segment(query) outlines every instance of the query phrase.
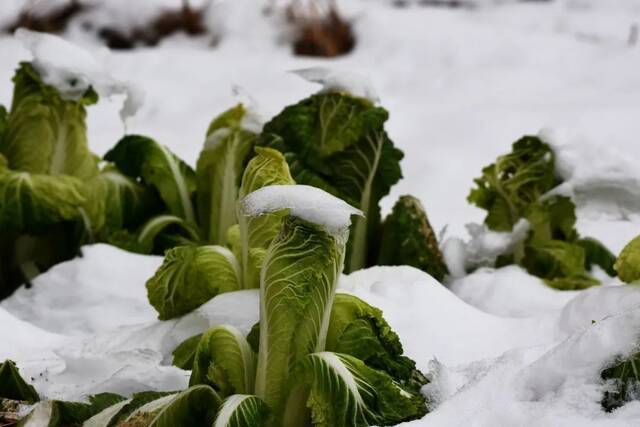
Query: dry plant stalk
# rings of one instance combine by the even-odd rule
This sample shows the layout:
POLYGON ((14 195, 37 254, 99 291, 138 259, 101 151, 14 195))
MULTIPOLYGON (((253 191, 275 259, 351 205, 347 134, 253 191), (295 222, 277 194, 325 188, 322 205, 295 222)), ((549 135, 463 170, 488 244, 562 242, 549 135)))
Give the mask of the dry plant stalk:
POLYGON ((339 14, 336 0, 291 0, 287 8, 287 17, 297 30, 296 38, 294 42, 294 52, 298 55, 333 57, 345 54, 351 51, 355 44, 355 40, 350 23, 344 20, 339 14))

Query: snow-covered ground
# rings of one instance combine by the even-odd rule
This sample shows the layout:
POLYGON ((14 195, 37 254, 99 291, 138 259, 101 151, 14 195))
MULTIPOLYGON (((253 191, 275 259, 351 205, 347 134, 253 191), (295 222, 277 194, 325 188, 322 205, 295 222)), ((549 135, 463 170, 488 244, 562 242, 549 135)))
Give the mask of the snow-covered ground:
MULTIPOLYGON (((107 59, 115 75, 145 92, 144 106, 126 123, 126 132, 152 135, 194 165, 210 118, 242 99, 251 99, 265 118, 320 88, 287 71, 321 65, 368 74, 390 116, 387 129, 395 144, 406 153, 402 165, 405 177, 382 202, 386 211, 400 194, 412 193, 421 199, 436 230, 447 226, 446 235, 466 238, 465 223, 481 221, 484 213, 465 202, 475 176, 522 135, 541 132, 557 146, 559 172, 568 180, 563 190, 579 203, 579 232, 601 239, 615 254, 640 231, 640 45, 627 44, 632 25, 640 23, 640 0, 561 0, 550 3, 481 2, 476 9, 398 8, 383 0, 350 0, 339 3, 355 25, 358 44, 352 55, 332 60, 293 57, 277 19, 264 16, 256 0, 231 0, 218 3, 208 18, 217 29, 219 44, 210 48, 210 40, 172 37, 156 48, 111 53, 107 59)), ((640 324, 640 290, 610 280, 601 287, 580 292, 558 292, 515 266, 497 270, 482 269, 444 285, 412 268, 374 268, 342 278, 341 291, 351 292, 379 307, 402 340, 406 351, 433 380, 426 390, 439 406, 432 413, 410 425, 455 426, 637 425, 640 421, 640 402, 631 403, 610 415, 600 411, 599 367, 614 355, 631 352, 640 324)), ((144 285, 162 259, 129 254, 102 244, 84 248, 84 258, 61 264, 35 280, 33 289, 22 289, 0 305, 0 360, 11 357, 46 397, 73 399, 104 390, 126 393, 144 389, 177 389, 187 385, 188 373, 170 366, 170 352, 182 340, 214 324, 231 323, 246 332, 257 319, 257 294, 247 291, 219 296, 195 312, 175 321, 160 322, 147 300, 144 285)), ((93 150, 103 155, 125 132, 119 114, 123 97, 117 96, 88 110, 89 141, 93 150)), ((12 86, 9 81, 19 61, 31 57, 18 41, 6 36, 0 37, 0 104, 10 105, 12 86)), ((65 36, 97 53, 100 48, 76 23, 65 36)), ((7 22, 20 0, 0 4, 0 22, 7 22)), ((133 2, 109 1, 115 11, 133 2)))
MULTIPOLYGON (((578 293, 551 292, 542 282, 511 266, 494 273, 480 271, 453 286, 467 302, 478 302, 482 310, 467 303, 425 273, 409 267, 375 267, 343 277, 338 291, 352 293, 383 310, 386 319, 401 337, 406 352, 432 380, 425 390, 437 408, 423 419, 409 425, 448 426, 632 425, 640 420, 640 402, 631 402, 610 416, 599 410, 603 387, 598 380, 601 367, 615 355, 633 351, 640 325, 640 291, 634 286, 602 286, 578 293)), ((258 292, 253 290, 223 294, 189 314, 171 321, 158 321, 146 298, 144 284, 162 261, 161 257, 133 255, 107 245, 85 246, 83 258, 61 264, 36 279, 32 289, 21 289, 0 304, 1 359, 12 358, 40 392, 50 398, 79 399, 102 390, 126 394, 145 389, 172 390, 186 387, 189 373, 171 366, 171 351, 185 339, 214 325, 232 324, 246 334, 258 319, 258 292)))

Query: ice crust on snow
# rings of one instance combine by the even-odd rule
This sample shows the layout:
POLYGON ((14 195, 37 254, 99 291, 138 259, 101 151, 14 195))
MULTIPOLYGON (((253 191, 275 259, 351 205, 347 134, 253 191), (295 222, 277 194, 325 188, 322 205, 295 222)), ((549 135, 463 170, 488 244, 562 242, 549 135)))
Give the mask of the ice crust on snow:
POLYGON ((305 185, 270 185, 257 190, 246 196, 241 202, 241 209, 244 215, 251 217, 287 209, 291 215, 321 226, 336 237, 341 237, 348 229, 351 223, 351 216, 356 215, 362 216, 362 212, 340 199, 318 188, 305 185))
POLYGON ((125 122, 127 118, 134 115, 142 105, 144 96, 142 90, 129 83, 115 79, 107 70, 105 62, 106 50, 101 50, 103 58, 101 59, 85 50, 56 36, 44 33, 40 33, 21 28, 15 31, 15 36, 33 56, 32 64, 38 72, 45 83, 58 89, 63 99, 72 100, 79 100, 89 88, 93 87, 99 95, 108 98, 114 95, 125 95, 125 99, 120 112, 121 119, 125 122))
POLYGON ((372 104, 378 104, 380 100, 368 76, 355 72, 343 70, 338 70, 322 67, 313 67, 304 69, 292 70, 291 72, 310 82, 321 84, 323 87, 319 93, 345 92, 351 95, 369 100, 372 104))

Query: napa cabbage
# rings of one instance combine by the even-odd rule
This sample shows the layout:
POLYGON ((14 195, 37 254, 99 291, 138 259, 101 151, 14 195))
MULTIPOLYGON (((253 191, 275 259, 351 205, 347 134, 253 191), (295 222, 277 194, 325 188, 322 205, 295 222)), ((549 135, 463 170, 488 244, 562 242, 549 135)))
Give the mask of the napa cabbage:
POLYGON ((347 249, 345 271, 350 272, 374 264, 377 258, 378 237, 381 220, 379 202, 402 177, 400 162, 404 154, 395 147, 384 128, 388 115, 386 110, 373 104, 368 100, 341 93, 319 93, 286 108, 265 125, 257 145, 274 148, 282 152, 288 161, 293 178, 297 183, 318 187, 344 200, 364 213, 364 217, 355 219, 347 249))
POLYGON ((540 277, 551 287, 562 290, 583 289, 600 283, 588 273, 595 264, 610 274, 614 274, 613 265, 615 258, 604 245, 592 238, 581 238, 575 228, 576 219, 574 203, 570 198, 553 194, 552 190, 562 182, 555 170, 555 156, 551 147, 536 136, 524 136, 513 144, 511 152, 498 157, 496 161, 482 170, 482 176, 474 180, 476 186, 469 194, 468 201, 487 212, 484 222, 490 230, 500 232, 511 232, 519 221, 526 220, 529 230, 525 239, 498 257, 495 263, 498 267, 514 263, 522 266, 531 274, 540 277))

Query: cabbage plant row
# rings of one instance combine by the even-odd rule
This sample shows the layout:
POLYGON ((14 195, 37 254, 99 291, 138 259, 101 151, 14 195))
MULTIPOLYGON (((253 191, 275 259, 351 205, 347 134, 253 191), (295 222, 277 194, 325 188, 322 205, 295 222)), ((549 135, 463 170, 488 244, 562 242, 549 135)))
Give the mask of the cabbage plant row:
MULTIPOLYGON (((0 108, 0 286, 3 295, 57 262, 74 256, 85 242, 106 242, 134 252, 165 255, 162 265, 146 283, 149 301, 162 321, 184 315, 221 293, 245 289, 260 289, 260 320, 247 336, 231 325, 218 325, 181 343, 174 351, 174 365, 191 371, 189 389, 171 392, 143 391, 128 397, 105 393, 89 397, 88 402, 39 401, 39 393, 22 379, 11 360, 0 365, 0 395, 4 413, 15 414, 20 425, 149 426, 350 426, 391 425, 422 417, 428 409, 420 389, 428 380, 403 353, 401 341, 376 308, 351 295, 335 293, 340 274, 376 264, 413 265, 442 280, 448 273, 435 236, 419 200, 403 195, 383 221, 378 203, 401 177, 401 154, 383 128, 388 112, 365 99, 334 92, 316 94, 286 108, 259 129, 250 125, 250 113, 240 104, 212 120, 195 169, 150 137, 127 134, 101 160, 88 149, 84 107, 97 102, 97 94, 90 88, 77 100, 64 99, 54 87, 48 86, 30 63, 21 63, 14 78, 14 96, 10 111, 0 108), (338 228, 327 226, 328 213, 303 214, 299 203, 335 207, 334 216, 348 215, 338 228)), ((628 282, 638 281, 638 242, 633 240, 617 259, 597 240, 580 237, 575 229, 575 207, 569 198, 553 194, 561 182, 555 173, 553 150, 537 137, 525 137, 515 143, 512 151, 484 169, 468 200, 488 212, 484 223, 495 232, 512 232, 520 220, 528 223, 527 235, 499 257, 493 266, 518 264, 557 289, 581 289, 598 283, 589 273, 594 264, 628 282)), ((601 374, 619 386, 602 398, 604 408, 611 409, 634 397, 636 357, 617 361, 601 374)))
MULTIPOLYGON (((433 232, 421 204, 411 196, 401 197, 387 222, 381 220, 379 201, 401 177, 400 161, 403 155, 393 144, 383 127, 389 113, 367 100, 344 93, 325 93, 314 95, 286 108, 261 128, 251 125, 251 116, 241 104, 231 108, 213 120, 206 133, 206 140, 194 169, 166 147, 148 136, 126 135, 101 159, 89 150, 85 126, 86 107, 98 101, 97 93, 90 88, 76 100, 63 98, 56 88, 46 84, 31 63, 21 63, 14 78, 14 93, 10 112, 0 106, 0 238, 2 242, 0 269, 0 297, 7 295, 17 286, 58 262, 75 256, 83 243, 106 242, 135 252, 161 254, 174 246, 212 244, 229 247, 240 227, 236 201, 242 196, 240 185, 248 163, 261 148, 277 150, 286 160, 290 172, 288 177, 278 177, 280 184, 303 184, 318 187, 344 200, 365 214, 354 220, 345 255, 345 272, 377 264, 409 264, 427 271, 441 280, 447 272, 433 232)), ((248 275, 250 262, 250 253, 243 253, 243 271, 248 275)), ((246 277, 246 287, 257 287, 257 280, 246 277)), ((254 240, 261 236, 243 236, 254 240)))
MULTIPOLYGON (((237 205, 244 224, 261 224, 266 231, 277 223, 277 232, 268 239, 259 267, 260 321, 247 337, 231 325, 218 325, 182 343, 174 352, 174 364, 192 371, 188 390, 168 393, 142 392, 127 398, 112 394, 92 395, 88 403, 49 401, 36 404, 21 422, 24 427, 73 425, 94 426, 287 426, 345 426, 391 425, 422 417, 428 410, 420 389, 428 380, 415 368, 415 363, 404 355, 399 338, 384 320, 380 311, 354 296, 336 293, 337 282, 343 269, 349 232, 350 214, 360 212, 318 188, 296 185, 270 185, 275 175, 288 176, 287 162, 275 150, 263 149, 251 162, 242 184, 256 188, 237 205), (327 215, 347 216, 334 227, 327 225, 327 215), (299 206, 299 201, 315 203, 312 215, 299 206), (275 154, 274 168, 256 167, 271 159, 275 154), (259 195, 266 201, 254 206, 259 195)), ((241 273, 234 254, 221 246, 182 245, 169 251, 163 264, 147 284, 149 300, 158 310, 161 318, 176 314, 170 309, 192 307, 192 298, 212 284, 238 280, 241 273)), ((0 388, 0 396, 18 402, 36 402, 39 398, 38 393, 21 379, 14 364, 8 360, 0 369, 0 379, 4 371, 7 381, 0 388)), ((244 251, 249 240, 243 240, 239 251, 244 251)))

